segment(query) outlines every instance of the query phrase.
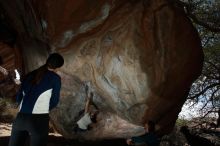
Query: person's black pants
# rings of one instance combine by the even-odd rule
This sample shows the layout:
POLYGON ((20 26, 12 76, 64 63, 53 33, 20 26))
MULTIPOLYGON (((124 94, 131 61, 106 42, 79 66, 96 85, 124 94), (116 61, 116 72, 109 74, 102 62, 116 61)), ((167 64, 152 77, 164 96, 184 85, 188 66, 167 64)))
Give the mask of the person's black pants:
POLYGON ((24 146, 25 144, 25 142, 28 136, 30 136, 30 146, 46 146, 47 144, 48 138, 49 120, 49 114, 30 114, 18 113, 18 114, 13 124, 12 129, 11 135, 9 143, 9 146, 24 146))

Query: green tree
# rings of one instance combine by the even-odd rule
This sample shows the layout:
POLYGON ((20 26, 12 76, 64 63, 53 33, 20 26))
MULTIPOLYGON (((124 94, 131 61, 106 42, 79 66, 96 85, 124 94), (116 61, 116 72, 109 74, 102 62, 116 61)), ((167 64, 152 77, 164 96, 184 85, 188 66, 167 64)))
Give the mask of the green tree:
POLYGON ((204 53, 204 64, 202 73, 200 77, 193 83, 188 99, 186 103, 193 103, 192 106, 193 106, 199 103, 202 104, 201 108, 199 109, 200 117, 204 118, 214 113, 215 113, 217 121, 217 125, 220 126, 220 1, 218 0, 179 0, 175 1, 184 8, 187 15, 191 20, 197 29, 200 35, 204 53))

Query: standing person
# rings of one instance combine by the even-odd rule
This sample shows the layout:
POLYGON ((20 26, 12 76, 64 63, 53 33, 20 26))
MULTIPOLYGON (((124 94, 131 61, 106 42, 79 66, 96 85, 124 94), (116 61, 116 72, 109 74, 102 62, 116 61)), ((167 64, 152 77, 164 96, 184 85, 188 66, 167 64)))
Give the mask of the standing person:
POLYGON ((148 145, 146 146, 159 146, 159 142, 158 138, 155 133, 155 123, 152 121, 147 121, 149 122, 144 125, 145 133, 145 134, 140 136, 134 137, 131 138, 126 140, 127 144, 129 145, 133 145, 144 144, 144 143, 148 145))
POLYGON ((64 63, 64 59, 61 55, 57 53, 52 53, 48 58, 44 65, 28 74, 27 75, 21 85, 21 87, 16 96, 16 100, 20 105, 19 111, 15 120, 12 127, 11 138, 10 136, 9 146, 23 146, 28 135, 30 136, 30 146, 46 146, 47 144, 49 124, 49 111, 56 107, 59 101, 60 92, 61 86, 61 80, 60 76, 56 73, 57 69, 61 67, 64 63))

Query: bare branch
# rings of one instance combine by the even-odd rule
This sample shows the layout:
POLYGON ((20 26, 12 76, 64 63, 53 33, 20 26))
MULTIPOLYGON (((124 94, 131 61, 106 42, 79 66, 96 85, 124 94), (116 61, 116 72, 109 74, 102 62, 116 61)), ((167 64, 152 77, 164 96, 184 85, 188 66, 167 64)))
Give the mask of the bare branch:
POLYGON ((183 6, 185 9, 186 13, 191 20, 195 23, 207 29, 212 32, 216 33, 220 32, 220 27, 210 25, 210 24, 204 21, 199 19, 196 15, 192 13, 192 5, 191 5, 188 3, 183 2, 181 1, 177 1, 178 4, 183 6))
POLYGON ((220 83, 214 83, 210 85, 205 88, 200 92, 196 94, 193 96, 188 97, 188 99, 193 99, 197 97, 198 97, 203 94, 208 90, 216 86, 220 85, 220 83))

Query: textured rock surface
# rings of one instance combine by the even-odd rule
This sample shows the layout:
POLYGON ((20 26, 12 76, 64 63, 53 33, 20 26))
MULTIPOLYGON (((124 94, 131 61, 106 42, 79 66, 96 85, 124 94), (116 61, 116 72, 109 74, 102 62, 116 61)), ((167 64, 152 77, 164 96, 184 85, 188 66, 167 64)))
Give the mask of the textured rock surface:
POLYGON ((65 58, 65 65, 59 73, 62 77, 63 84, 61 94, 61 100, 58 108, 51 113, 51 119, 58 131, 66 137, 70 138, 83 137, 89 139, 95 139, 125 137, 139 134, 144 131, 140 126, 149 119, 154 120, 158 125, 158 132, 162 135, 171 131, 176 119, 187 96, 192 82, 194 81, 201 72, 203 56, 199 38, 197 33, 190 22, 185 15, 183 9, 174 4, 164 0, 97 0, 92 2, 85 0, 78 1, 74 0, 53 1, 51 0, 14 0, 13 2, 7 1, 0 1, 1 6, 4 10, 4 14, 18 34, 17 40, 16 44, 22 49, 22 55, 25 68, 28 72, 42 64, 49 52, 60 52, 65 58), (80 135, 73 132, 72 128, 79 111, 84 108, 85 100, 85 84, 89 85, 90 89, 94 94, 94 102, 99 107, 100 111, 98 124, 90 131, 80 135))
MULTIPOLYGON (((7 76, 3 75, 1 71, 0 74, 0 94, 1 98, 4 97, 9 97, 13 99, 16 93, 17 86, 15 84, 13 80, 16 76, 14 70, 17 69, 21 69, 21 54, 18 48, 14 48, 9 46, 9 45, 0 42, 0 55, 2 58, 2 62, 4 63, 0 66, 2 67, 6 69, 7 69, 9 75, 7 76)), ((19 71, 20 73, 20 70, 19 71)))

